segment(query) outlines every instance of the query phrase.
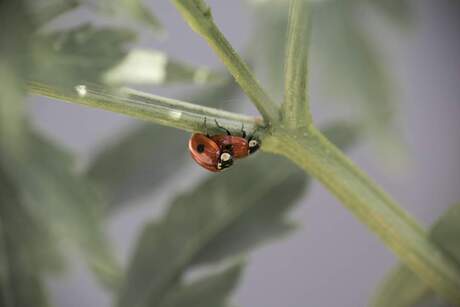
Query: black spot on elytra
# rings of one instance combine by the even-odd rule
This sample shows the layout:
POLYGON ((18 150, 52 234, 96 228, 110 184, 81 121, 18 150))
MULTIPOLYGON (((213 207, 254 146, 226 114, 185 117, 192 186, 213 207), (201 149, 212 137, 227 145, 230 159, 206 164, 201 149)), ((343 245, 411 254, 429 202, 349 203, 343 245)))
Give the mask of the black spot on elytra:
POLYGON ((203 144, 198 144, 196 150, 197 148, 198 153, 203 153, 205 150, 205 145, 203 144))

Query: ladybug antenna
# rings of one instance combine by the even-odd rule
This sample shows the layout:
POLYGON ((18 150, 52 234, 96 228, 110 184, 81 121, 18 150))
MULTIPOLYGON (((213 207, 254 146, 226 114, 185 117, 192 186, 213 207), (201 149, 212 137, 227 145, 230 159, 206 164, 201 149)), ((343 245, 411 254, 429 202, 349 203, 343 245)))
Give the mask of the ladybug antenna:
POLYGON ((217 119, 215 119, 215 123, 217 127, 223 130, 228 134, 226 135, 231 135, 230 131, 227 129, 223 127, 218 123, 217 119))

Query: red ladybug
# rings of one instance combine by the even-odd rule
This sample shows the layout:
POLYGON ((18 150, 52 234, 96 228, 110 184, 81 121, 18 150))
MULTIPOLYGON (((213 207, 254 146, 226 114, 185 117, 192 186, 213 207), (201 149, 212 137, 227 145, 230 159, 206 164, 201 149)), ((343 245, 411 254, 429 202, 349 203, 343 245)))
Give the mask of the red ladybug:
POLYGON ((233 136, 228 130, 221 126, 215 121, 216 125, 221 129, 225 130, 227 135, 216 135, 209 137, 218 144, 222 151, 226 151, 230 152, 235 159, 240 159, 245 157, 255 152, 260 148, 260 144, 255 138, 251 137, 248 139, 246 139, 246 133, 243 126, 241 130, 243 136, 233 136))
POLYGON ((250 154, 254 153, 259 148, 259 144, 256 139, 248 140, 243 137, 228 135, 216 135, 211 137, 214 142, 218 144, 221 149, 227 151, 231 153, 235 159, 240 159, 246 157, 250 154))
POLYGON ((229 167, 233 164, 233 157, 231 153, 227 151, 222 151, 218 144, 213 140, 207 136, 199 133, 194 133, 189 141, 189 148, 192 158, 201 166, 210 171, 214 172, 218 172, 223 170, 229 167))

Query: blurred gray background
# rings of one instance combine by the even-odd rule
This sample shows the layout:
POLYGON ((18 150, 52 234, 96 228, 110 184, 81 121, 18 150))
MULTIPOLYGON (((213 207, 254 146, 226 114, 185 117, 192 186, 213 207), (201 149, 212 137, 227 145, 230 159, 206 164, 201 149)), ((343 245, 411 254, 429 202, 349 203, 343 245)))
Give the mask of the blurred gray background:
MULTIPOLYGON (((371 16, 364 18, 383 47, 382 51, 398 88, 397 95, 400 99, 400 121, 401 133, 406 141, 410 165, 395 173, 381 162, 373 147, 364 141, 350 151, 351 158, 375 179, 400 203, 425 225, 429 225, 450 205, 460 200, 460 54, 460 6, 457 1, 437 0, 411 1, 415 9, 414 25, 404 34, 387 24, 383 24, 371 16)), ((285 239, 260 248, 251 255, 249 265, 235 295, 235 302, 243 307, 318 306, 358 307, 366 305, 375 288, 384 275, 398 260, 320 185, 314 182, 313 187, 291 216, 302 225, 297 232, 285 239)), ((81 155, 81 163, 88 161, 98 147, 125 130, 134 121, 124 116, 40 98, 31 98, 31 114, 35 124, 53 138, 81 155)), ((204 42, 186 26, 170 2, 165 0, 151 0, 151 5, 168 30, 168 40, 141 42, 146 47, 153 46, 164 50, 176 57, 198 65, 221 67, 220 62, 204 42)), ((126 261, 142 223, 156 214, 163 203, 179 189, 185 189, 198 176, 204 175, 200 169, 193 166, 185 170, 189 176, 173 179, 179 186, 165 184, 162 190, 141 201, 141 205, 125 210, 110 222, 108 229, 121 258, 126 261)), ((54 278, 48 282, 53 291, 53 299, 59 306, 72 307, 89 306, 108 307, 111 300, 107 293, 99 289, 83 265, 75 259, 75 266, 68 274, 54 278)), ((251 20, 241 1, 209 0, 216 21, 236 49, 242 51, 250 38, 251 20)), ((311 82, 313 86, 311 100, 314 117, 320 120, 328 117, 333 105, 324 103, 315 90, 315 64, 312 63, 311 82)), ((183 88, 165 89, 152 88, 151 92, 181 99, 183 88)))

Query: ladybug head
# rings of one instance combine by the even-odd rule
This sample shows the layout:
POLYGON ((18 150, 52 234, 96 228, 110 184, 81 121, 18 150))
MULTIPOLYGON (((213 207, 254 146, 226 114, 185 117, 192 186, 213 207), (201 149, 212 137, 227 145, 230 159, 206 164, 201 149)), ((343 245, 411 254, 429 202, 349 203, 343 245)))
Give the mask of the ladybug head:
POLYGON ((251 154, 257 151, 260 147, 260 143, 259 141, 255 139, 252 139, 248 142, 249 152, 251 154))
POLYGON ((217 167, 220 171, 221 170, 225 169, 233 165, 233 156, 228 152, 224 152, 220 154, 218 161, 217 167))

